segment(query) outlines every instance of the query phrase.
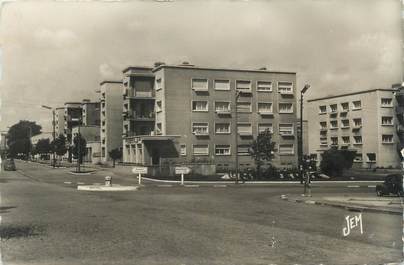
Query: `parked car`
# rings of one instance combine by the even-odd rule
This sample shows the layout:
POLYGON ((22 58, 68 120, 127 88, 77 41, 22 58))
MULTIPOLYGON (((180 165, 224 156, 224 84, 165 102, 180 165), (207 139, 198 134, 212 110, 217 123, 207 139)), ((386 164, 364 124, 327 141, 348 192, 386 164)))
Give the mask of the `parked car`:
POLYGON ((3 169, 6 171, 15 171, 16 169, 15 163, 13 159, 8 158, 4 160, 3 161, 3 169))
POLYGON ((386 176, 383 184, 380 184, 376 186, 376 192, 377 196, 390 195, 404 196, 403 195, 403 188, 402 175, 396 174, 391 174, 386 176))

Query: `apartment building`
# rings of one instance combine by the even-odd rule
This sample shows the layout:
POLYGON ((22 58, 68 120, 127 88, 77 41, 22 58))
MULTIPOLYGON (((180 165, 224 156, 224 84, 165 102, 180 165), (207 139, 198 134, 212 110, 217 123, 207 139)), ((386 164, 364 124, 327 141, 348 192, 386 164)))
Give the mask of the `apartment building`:
POLYGON ((57 137, 62 134, 64 135, 65 133, 65 108, 63 107, 57 107, 55 111, 55 127, 56 137, 57 137))
POLYGON ((82 124, 85 126, 100 126, 100 102, 92 102, 88 99, 83 99, 81 106, 82 110, 82 124))
POLYGON ((145 165, 161 165, 168 162, 185 164, 204 161, 215 164, 217 168, 234 169, 237 151, 240 167, 253 167, 254 163, 248 153, 249 145, 259 132, 269 128, 273 133, 273 139, 276 143, 277 150, 273 163, 281 167, 292 167, 297 165, 296 108, 296 72, 278 72, 265 70, 225 69, 198 67, 186 64, 176 66, 163 64, 154 68, 144 67, 130 67, 124 70, 124 121, 123 158, 124 162, 137 163, 145 165))
POLYGON ((331 96, 308 100, 308 110, 307 115, 309 123, 309 153, 319 161, 323 152, 333 146, 357 151, 357 156, 354 161, 356 166, 365 168, 370 166, 387 167, 398 167, 399 159, 397 152, 397 138, 395 125, 395 113, 394 111, 395 101, 393 93, 394 89, 373 89, 364 91, 331 96))
POLYGON ((106 162, 110 160, 109 153, 112 150, 118 148, 122 148, 122 142, 123 120, 122 114, 123 98, 122 93, 123 89, 122 85, 122 81, 113 81, 107 80, 100 83, 100 102, 101 113, 100 117, 101 121, 101 156, 102 162, 106 162))

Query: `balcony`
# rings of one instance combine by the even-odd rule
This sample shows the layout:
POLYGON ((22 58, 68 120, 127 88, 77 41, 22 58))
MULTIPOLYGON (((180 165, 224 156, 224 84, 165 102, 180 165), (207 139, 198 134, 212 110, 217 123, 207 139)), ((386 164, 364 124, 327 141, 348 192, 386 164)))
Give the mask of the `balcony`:
POLYGON ((240 131, 239 129, 238 134, 243 137, 252 136, 252 130, 242 130, 240 131))
POLYGON ((140 99, 153 99, 154 97, 154 91, 137 91, 131 90, 133 91, 128 91, 127 96, 127 98, 140 99))
POLYGON ((219 115, 229 115, 231 114, 231 110, 229 109, 217 109, 215 112, 219 115))
MULTIPOLYGON (((130 120, 137 121, 154 121, 155 119, 155 112, 142 113, 138 113, 134 111, 131 112, 127 111, 126 113, 126 117, 130 120)), ((125 112, 123 113, 124 115, 125 113, 125 112)))

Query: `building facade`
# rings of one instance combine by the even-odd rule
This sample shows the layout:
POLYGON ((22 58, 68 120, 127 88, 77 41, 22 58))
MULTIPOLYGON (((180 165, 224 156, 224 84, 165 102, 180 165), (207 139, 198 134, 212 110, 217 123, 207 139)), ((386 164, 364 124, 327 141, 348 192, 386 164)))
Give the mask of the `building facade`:
POLYGON ((55 127, 56 137, 57 137, 62 134, 64 135, 65 133, 65 108, 63 107, 57 107, 55 111, 55 127))
POLYGON ((88 99, 84 99, 82 102, 81 106, 82 110, 82 124, 85 126, 100 126, 100 102, 92 102, 88 99))
POLYGON ((92 125, 81 125, 79 129, 79 126, 72 128, 72 133, 74 138, 78 133, 80 128, 80 135, 86 140, 86 155, 83 160, 84 162, 97 163, 101 161, 101 153, 100 130, 100 126, 92 125))
POLYGON ((124 70, 124 131, 123 150, 124 162, 158 166, 167 161, 172 161, 179 164, 202 162, 215 164, 218 169, 234 169, 237 151, 240 168, 255 166, 248 152, 249 145, 259 132, 268 129, 272 131, 277 150, 273 161, 274 165, 282 167, 293 167, 297 165, 296 104, 296 73, 258 70, 221 69, 197 67, 186 64, 178 66, 161 65, 153 69, 145 67, 131 67, 124 70))
POLYGON ((122 81, 104 81, 100 83, 100 105, 101 111, 100 115, 101 125, 101 130, 100 134, 101 138, 101 156, 102 162, 106 162, 111 160, 109 156, 109 152, 114 149, 118 148, 122 148, 123 115, 122 117, 123 98, 122 93, 123 89, 122 85, 122 81))
POLYGON ((397 152, 397 137, 395 125, 395 116, 394 107, 396 103, 393 93, 394 89, 373 89, 364 91, 344 94, 308 100, 308 110, 307 115, 309 123, 309 151, 311 155, 319 161, 323 152, 333 146, 343 149, 355 150, 357 155, 354 161, 354 165, 365 168, 370 167, 398 167, 399 159, 397 152))

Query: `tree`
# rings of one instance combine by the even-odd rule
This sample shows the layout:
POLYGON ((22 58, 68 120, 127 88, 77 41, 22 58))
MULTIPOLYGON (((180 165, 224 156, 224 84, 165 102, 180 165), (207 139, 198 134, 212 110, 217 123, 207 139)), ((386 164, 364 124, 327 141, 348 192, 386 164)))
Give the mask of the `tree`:
POLYGON ((256 139, 252 142, 249 148, 249 153, 250 155, 254 160, 256 167, 257 177, 261 176, 260 175, 260 171, 262 164, 263 166, 264 161, 268 161, 269 162, 273 159, 275 150, 275 147, 276 143, 272 141, 272 132, 268 129, 266 129, 266 130, 260 133, 259 134, 256 139))
POLYGON ((65 155, 67 151, 66 142, 66 137, 62 134, 61 134, 53 141, 52 142, 52 146, 53 152, 55 152, 59 157, 65 155))
POLYGON ((22 155, 28 157, 29 152, 32 150, 31 140, 30 137, 37 135, 41 133, 41 126, 36 124, 35 122, 24 120, 20 120, 19 122, 11 126, 8 132, 7 141, 9 148, 9 157, 17 157, 18 155, 22 155))
POLYGON ((40 153, 41 158, 43 159, 52 151, 52 147, 49 139, 45 138, 41 139, 39 139, 36 145, 35 150, 39 155, 40 153))
POLYGON ((341 176, 344 170, 352 167, 353 163, 356 153, 356 151, 346 150, 347 149, 342 150, 338 150, 335 146, 326 151, 322 155, 322 159, 320 164, 320 168, 322 172, 328 175, 335 176, 341 176))
POLYGON ((118 148, 116 148, 114 149, 109 152, 109 156, 112 158, 113 162, 113 167, 115 167, 115 161, 122 158, 122 149, 118 148))
POLYGON ((82 164, 83 160, 83 156, 84 158, 87 152, 86 147, 86 140, 80 135, 78 134, 77 133, 73 139, 73 141, 72 154, 74 159, 78 159, 79 160, 79 164, 82 164))

